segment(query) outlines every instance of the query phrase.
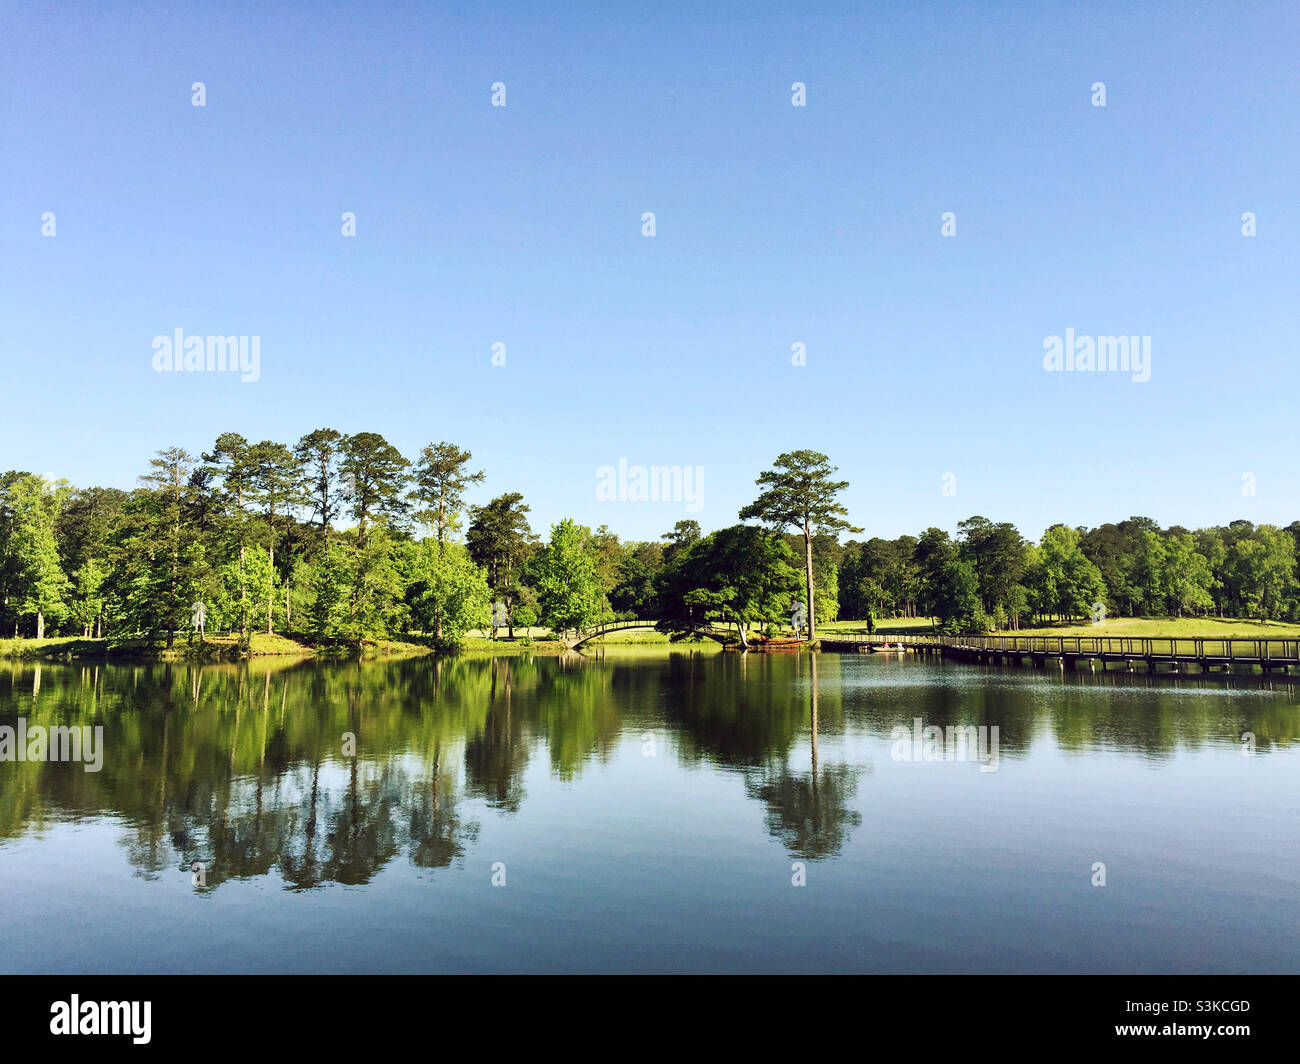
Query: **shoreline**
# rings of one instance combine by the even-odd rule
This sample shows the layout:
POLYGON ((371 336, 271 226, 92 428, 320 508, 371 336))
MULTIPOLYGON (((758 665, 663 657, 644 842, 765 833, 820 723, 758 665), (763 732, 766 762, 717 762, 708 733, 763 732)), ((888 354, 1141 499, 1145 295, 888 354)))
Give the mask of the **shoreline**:
MULTIPOLYGON (((397 660, 419 658, 562 656, 570 649, 547 631, 525 628, 513 639, 469 634, 456 649, 437 649, 428 635, 406 635, 383 639, 363 639, 358 642, 315 645, 305 637, 255 633, 245 648, 234 635, 207 636, 202 643, 178 639, 170 649, 135 638, 121 639, 70 637, 0 639, 0 662, 98 662, 149 663, 188 662, 226 664, 258 659, 341 661, 397 660)), ((1154 639, 1300 639, 1300 624, 1224 618, 1179 619, 1117 618, 1104 625, 1050 625, 988 634, 992 636, 1029 638, 1122 637, 1154 639)), ((667 650, 718 646, 712 640, 671 642, 665 634, 645 630, 601 637, 583 645, 593 650, 615 648, 658 649, 667 650)), ((866 622, 838 621, 818 626, 817 648, 840 637, 866 636, 866 622)), ((939 634, 927 624, 884 620, 874 627, 877 638, 939 634)))
MULTIPOLYGON (((318 660, 325 662, 351 660, 399 660, 426 657, 487 657, 560 656, 571 650, 560 640, 529 637, 492 640, 480 636, 469 639, 458 648, 439 650, 430 644, 399 639, 385 640, 363 640, 358 644, 337 644, 319 647, 276 636, 273 644, 258 646, 258 636, 245 651, 234 638, 209 638, 201 644, 177 642, 173 647, 147 646, 131 641, 115 643, 111 640, 65 637, 0 640, 0 661, 64 663, 82 662, 231 664, 256 659, 318 660)), ((666 640, 621 640, 596 646, 661 647, 665 649, 703 645, 710 641, 673 644, 666 640)))

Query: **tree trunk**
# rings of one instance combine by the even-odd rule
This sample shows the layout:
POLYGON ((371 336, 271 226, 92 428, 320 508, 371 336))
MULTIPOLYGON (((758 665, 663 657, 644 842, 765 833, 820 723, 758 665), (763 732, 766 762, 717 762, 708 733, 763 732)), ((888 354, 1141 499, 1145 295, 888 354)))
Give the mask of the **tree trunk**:
POLYGON ((807 619, 808 639, 810 643, 815 640, 815 617, 812 536, 809 522, 805 519, 804 526, 806 573, 807 607, 807 619))
MULTIPOLYGON (((437 601, 435 605, 434 614, 434 629, 435 643, 441 646, 442 636, 442 621, 441 602, 437 601)), ((437 536, 440 566, 442 561, 443 547, 443 533, 442 518, 440 513, 437 536)))
POLYGON ((237 512, 239 516, 239 562, 240 584, 240 629, 241 643, 246 642, 248 636, 247 613, 247 590, 245 580, 245 573, 246 551, 244 539, 243 510, 243 484, 241 480, 237 489, 237 512))
POLYGON ((38 610, 37 615, 37 639, 44 639, 44 629, 45 628, 43 612, 38 610))
MULTIPOLYGON (((507 622, 510 640, 514 641, 513 609, 514 605, 513 596, 505 598, 507 609, 507 622)), ((506 575, 507 587, 513 587, 512 577, 513 575, 513 566, 508 561, 506 569, 506 575)))
POLYGON ((274 533, 272 524, 270 532, 270 542, 268 548, 268 553, 270 561, 270 585, 268 589, 268 606, 267 635, 273 634, 274 574, 274 533))

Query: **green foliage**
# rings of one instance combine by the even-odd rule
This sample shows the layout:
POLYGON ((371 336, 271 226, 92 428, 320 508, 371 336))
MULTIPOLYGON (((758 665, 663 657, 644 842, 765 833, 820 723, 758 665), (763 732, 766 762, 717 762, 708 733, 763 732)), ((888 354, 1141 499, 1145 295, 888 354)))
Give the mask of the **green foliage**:
POLYGON ((35 617, 38 638, 43 638, 47 620, 57 625, 69 614, 67 598, 72 587, 61 566, 55 534, 55 527, 64 491, 49 486, 41 477, 29 474, 18 478, 11 484, 8 492, 12 526, 6 544, 12 567, 13 607, 17 617, 35 617))
POLYGON ((814 576, 816 621, 821 624, 835 620, 840 611, 839 594, 839 568, 826 554, 819 554, 814 551, 814 576))
POLYGON ((236 570, 234 574, 238 583, 234 591, 247 595, 249 624, 251 629, 259 630, 272 624, 274 619, 275 590, 280 582, 269 553, 263 549, 249 550, 242 573, 236 570))
POLYGON ((327 536, 330 525, 339 512, 342 502, 339 482, 342 434, 331 428, 320 428, 304 435, 295 446, 294 455, 304 474, 302 489, 303 498, 309 501, 312 516, 319 517, 322 534, 327 536))
POLYGON ((757 519, 779 529, 790 525, 802 532, 805 543, 805 584, 809 617, 809 636, 814 639, 817 616, 812 540, 814 532, 835 534, 843 530, 860 531, 846 520, 847 510, 838 500, 838 495, 848 486, 848 482, 832 480, 836 469, 825 454, 806 449, 780 454, 775 461, 773 469, 761 473, 756 482, 763 490, 755 501, 742 509, 739 514, 741 520, 757 519))
POLYGON ((617 581, 608 595, 612 609, 617 613, 640 618, 652 619, 658 617, 658 599, 656 585, 656 577, 668 552, 657 544, 625 544, 622 556, 618 564, 617 581))
POLYGON ((1081 550, 1079 530, 1058 524, 1046 531, 1039 547, 1032 552, 1028 578, 1036 597, 1039 612, 1064 618, 1089 617, 1098 601, 1104 601, 1105 585, 1098 569, 1081 550))
POLYGON ((970 561, 955 555, 946 560, 939 573, 933 590, 934 613, 945 630, 961 632, 978 632, 988 630, 988 625, 979 596, 979 585, 974 566, 970 561))
POLYGON ((1294 616, 1297 585, 1295 566, 1295 541, 1288 533, 1270 525, 1263 525, 1254 530, 1254 536, 1238 538, 1225 558, 1226 577, 1233 589, 1245 615, 1265 619, 1282 616, 1289 612, 1294 616))
POLYGON ((473 560, 487 570, 489 586, 494 597, 505 603, 512 627, 514 623, 513 612, 521 594, 521 577, 524 564, 534 549, 535 540, 527 521, 528 506, 523 503, 520 493, 508 493, 492 499, 486 506, 471 508, 471 521, 467 536, 467 546, 473 560))
POLYGON ((660 595, 664 628, 676 637, 688 636, 699 626, 713 623, 734 624, 741 635, 756 624, 770 630, 788 621, 800 584, 797 560, 783 537, 753 526, 738 525, 718 531, 693 544, 678 556, 664 580, 660 595))
POLYGON ((472 458, 472 453, 447 442, 427 445, 422 451, 414 473, 415 488, 408 498, 420 507, 415 514, 416 519, 433 529, 438 543, 442 545, 459 526, 459 518, 464 505, 464 493, 471 485, 483 481, 485 474, 481 471, 470 473, 467 467, 472 458))
POLYGON ((351 574, 347 554, 338 542, 332 542, 322 552, 311 574, 311 586, 312 598, 308 613, 311 630, 319 638, 335 639, 343 634, 347 617, 346 605, 351 584, 351 574))
POLYGON ((357 549, 364 549, 369 525, 380 517, 399 522, 408 509, 404 497, 405 471, 410 464, 384 437, 371 431, 344 437, 340 445, 341 459, 340 472, 346 483, 350 515, 357 523, 357 549))
POLYGON ((609 611, 597 572, 598 551, 590 530, 566 518, 552 527, 550 540, 537 558, 533 571, 541 622, 556 631, 571 631, 596 623, 608 615, 609 611))
POLYGON ((325 639, 390 640, 412 626, 432 630, 435 643, 452 646, 485 620, 484 600, 505 602, 509 627, 547 622, 570 628, 610 614, 660 620, 677 636, 706 620, 771 627, 788 623, 792 598, 813 602, 816 627, 839 617, 867 621, 910 618, 965 631, 1089 617, 1100 602, 1111 615, 1252 617, 1262 620, 1300 618, 1299 520, 1286 528, 1243 521, 1192 531, 1137 517, 1091 529, 1049 528, 1033 546, 1011 524, 973 515, 957 524, 957 537, 934 527, 917 536, 838 542, 848 524, 833 466, 817 451, 788 451, 757 479, 763 491, 741 516, 765 522, 772 531, 725 529, 704 537, 696 520, 683 519, 656 542, 623 542, 604 525, 593 532, 564 521, 540 553, 521 494, 508 492, 470 510, 464 546, 454 540, 466 494, 484 475, 470 470, 471 453, 446 442, 425 446, 415 467, 380 435, 320 428, 288 446, 223 432, 199 462, 177 446, 158 452, 135 491, 51 484, 22 470, 0 474, 0 633, 25 637, 41 634, 166 639, 189 631, 191 603, 205 603, 209 635, 238 631, 245 646, 252 629, 287 625, 325 639), (417 539, 407 518, 412 506, 430 539, 417 539), (788 568, 804 568, 802 590, 789 586, 788 568), (341 514, 351 527, 333 527, 341 514))
POLYGON ((401 568, 401 549, 395 534, 385 526, 377 524, 354 550, 353 577, 346 630, 350 637, 356 639, 372 635, 385 635, 400 632, 407 628, 411 616, 403 594, 406 584, 401 568))
POLYGON ((1005 522, 994 523, 980 516, 975 516, 957 524, 961 538, 960 552, 972 565, 977 578, 979 595, 982 607, 987 611, 1007 602, 1012 590, 1022 579, 1026 568, 1026 543, 1014 525, 1005 522))
POLYGON ((106 602, 103 592, 107 574, 99 562, 94 558, 90 558, 74 573, 73 601, 69 612, 86 636, 92 635, 102 618, 106 602))
POLYGON ((447 541, 440 546, 435 541, 426 539, 417 545, 416 581, 411 585, 411 611, 413 623, 427 631, 432 631, 440 624, 439 645, 448 648, 458 647, 469 630, 488 627, 491 617, 491 594, 484 572, 475 564, 462 544, 447 541))

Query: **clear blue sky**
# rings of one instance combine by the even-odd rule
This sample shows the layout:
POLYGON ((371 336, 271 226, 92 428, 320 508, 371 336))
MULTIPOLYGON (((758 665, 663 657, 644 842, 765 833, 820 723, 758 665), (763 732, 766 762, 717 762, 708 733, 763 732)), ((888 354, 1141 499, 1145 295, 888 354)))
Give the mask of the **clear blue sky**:
POLYGON ((1210 5, 896 4, 597 5, 253 4, 8 4, 0 9, 0 465, 128 488, 162 445, 204 450, 222 430, 289 442, 317 426, 381 432, 408 455, 441 438, 471 448, 489 477, 473 501, 516 489, 531 503, 536 529, 565 516, 650 539, 686 515, 720 528, 754 495, 753 478, 783 449, 825 450, 852 484, 845 501, 868 535, 893 536, 983 513, 1036 536, 1053 521, 1092 525, 1138 513, 1194 527, 1241 517, 1284 524, 1300 516, 1296 404, 1300 370, 1300 10, 1294 2, 1210 5), (151 340, 180 326, 188 333, 261 336, 261 380, 153 372, 151 340), (1152 336, 1152 380, 1044 372, 1043 339, 1066 332, 1152 336), (704 466, 704 506, 597 502, 595 469, 618 463, 704 466), (940 236, 942 212, 957 212, 957 237, 940 236), (340 235, 341 212, 356 211, 357 237, 340 235), (791 107, 792 82, 807 83, 807 108, 791 107), (641 212, 656 212, 657 236, 641 236, 641 212), (191 107, 192 82, 206 83, 207 107, 191 107), (494 81, 507 84, 507 107, 490 106, 494 81), (1244 211, 1257 214, 1258 236, 1240 235, 1244 211), (806 343, 808 365, 791 367, 792 343, 806 343), (1094 81, 1106 83, 1107 107, 1090 105, 1094 81), (507 366, 490 365, 495 341, 507 344, 507 366), (1241 495, 1242 473, 1257 475, 1257 496, 1241 495), (40 235, 45 211, 56 213, 57 236, 40 235))

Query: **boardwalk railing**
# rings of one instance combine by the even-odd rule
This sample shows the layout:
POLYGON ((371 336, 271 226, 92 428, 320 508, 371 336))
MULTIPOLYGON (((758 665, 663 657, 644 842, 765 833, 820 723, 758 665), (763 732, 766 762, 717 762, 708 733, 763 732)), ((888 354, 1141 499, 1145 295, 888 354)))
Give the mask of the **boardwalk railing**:
POLYGON ((1069 659, 1133 660, 1221 664, 1300 665, 1300 639, 1105 636, 961 635, 833 635, 821 637, 823 645, 847 644, 874 645, 894 644, 997 656, 1045 656, 1069 659))
MULTIPOLYGON (((1067 662, 1090 660, 1159 663, 1196 663, 1203 666, 1258 665, 1264 667, 1300 667, 1300 639, 1104 636, 980 635, 858 635, 834 633, 821 636, 822 648, 903 646, 985 660, 1008 657, 1057 658, 1067 662)), ((571 647, 609 633, 630 629, 653 629, 660 623, 654 619, 615 620, 577 630, 565 639, 571 647)), ((716 627, 702 624, 698 634, 718 638, 716 627)))

